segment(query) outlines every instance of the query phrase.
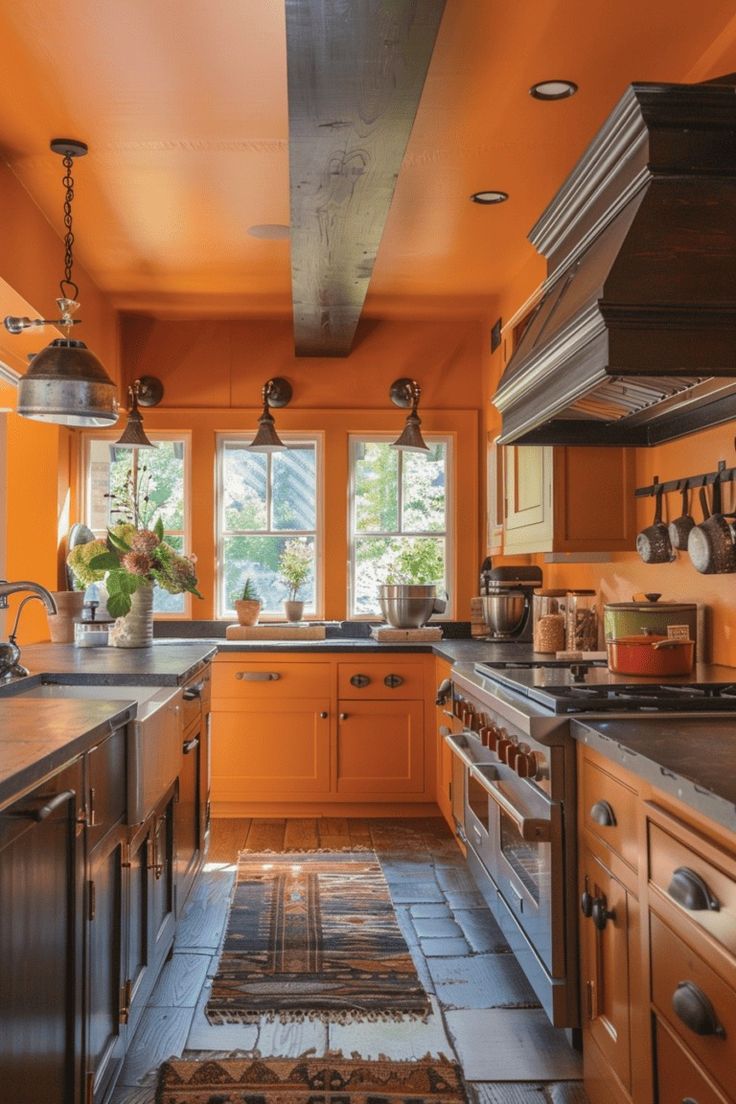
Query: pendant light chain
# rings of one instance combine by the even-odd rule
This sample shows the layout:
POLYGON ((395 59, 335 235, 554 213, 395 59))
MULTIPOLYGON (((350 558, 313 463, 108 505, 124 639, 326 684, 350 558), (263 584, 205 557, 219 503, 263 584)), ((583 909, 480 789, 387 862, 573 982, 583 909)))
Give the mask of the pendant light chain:
POLYGON ((64 223, 66 230, 64 241, 65 247, 65 255, 64 278, 60 282, 60 287, 62 298, 70 299, 76 301, 79 293, 78 285, 72 280, 74 234, 73 229, 72 204, 74 197, 74 182, 72 174, 73 157, 67 152, 63 160, 65 174, 62 182, 66 190, 64 205, 64 223), (73 288, 73 294, 69 297, 64 288, 73 288))

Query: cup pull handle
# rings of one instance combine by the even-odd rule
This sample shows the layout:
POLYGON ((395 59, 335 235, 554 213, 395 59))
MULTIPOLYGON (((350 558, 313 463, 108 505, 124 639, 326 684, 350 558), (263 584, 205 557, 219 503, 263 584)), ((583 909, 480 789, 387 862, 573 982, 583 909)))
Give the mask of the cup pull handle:
POLYGON ((602 826, 609 827, 616 826, 617 822, 613 808, 607 801, 602 800, 594 803, 590 810, 590 818, 596 823, 602 826))
POLYGON ((685 908, 691 911, 707 910, 720 911, 720 902, 712 893, 704 879, 694 871, 686 867, 679 867, 674 870, 667 891, 670 897, 685 908))
POLYGON ((703 991, 694 983, 690 981, 684 981, 679 983, 672 997, 672 1007, 679 1019, 694 1033, 703 1036, 715 1035, 725 1039, 726 1032, 717 1017, 711 1001, 703 991))

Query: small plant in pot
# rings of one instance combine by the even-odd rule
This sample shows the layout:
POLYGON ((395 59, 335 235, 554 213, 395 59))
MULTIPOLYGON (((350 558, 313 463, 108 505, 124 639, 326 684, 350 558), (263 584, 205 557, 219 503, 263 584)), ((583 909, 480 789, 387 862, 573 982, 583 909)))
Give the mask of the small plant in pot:
POLYGON ((241 598, 234 601, 234 605, 239 624, 246 626, 252 626, 257 624, 261 608, 261 600, 251 579, 246 577, 241 598))
POLYGON ((285 614, 289 622, 297 622, 302 619, 304 606, 304 602, 298 599, 298 595, 301 588, 307 581, 311 573, 313 553, 311 547, 303 540, 297 538, 287 542, 279 560, 279 570, 281 581, 285 583, 288 589, 288 596, 284 603, 285 614))

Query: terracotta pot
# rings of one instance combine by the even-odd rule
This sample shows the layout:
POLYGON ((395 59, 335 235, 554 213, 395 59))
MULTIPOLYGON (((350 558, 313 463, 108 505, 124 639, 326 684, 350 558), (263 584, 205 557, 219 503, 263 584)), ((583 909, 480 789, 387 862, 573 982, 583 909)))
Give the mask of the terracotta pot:
POLYGON ((694 655, 694 640, 676 640, 654 635, 625 637, 607 642, 608 666, 612 673, 649 677, 663 677, 689 674, 693 667, 694 655))
POLYGON ((234 601, 234 606, 239 625, 252 626, 257 624, 260 614, 261 604, 260 600, 245 600, 242 599, 234 601))
POLYGON ((290 623, 295 623, 302 620, 304 607, 304 602, 296 600, 286 600, 284 603, 284 608, 287 619, 290 623))
POLYGON ((84 591, 58 591, 52 593, 58 609, 56 614, 47 613, 47 617, 51 642, 57 644, 73 643, 74 639, 74 619, 81 617, 84 601, 84 591))

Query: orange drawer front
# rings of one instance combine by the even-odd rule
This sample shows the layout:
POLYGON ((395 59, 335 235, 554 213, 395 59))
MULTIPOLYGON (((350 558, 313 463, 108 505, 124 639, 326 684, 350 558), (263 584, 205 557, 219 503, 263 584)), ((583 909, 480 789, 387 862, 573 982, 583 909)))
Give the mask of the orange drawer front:
MULTIPOLYGON (((706 932, 719 943, 736 959, 736 881, 717 866, 655 824, 649 822, 649 879, 667 898, 682 906, 682 915, 693 924, 693 939, 698 939, 701 932, 706 932)), ((724 855, 724 866, 734 861, 724 855)), ((705 944, 695 943, 700 947, 705 944)))
POLYGON ((710 1082, 663 1023, 657 1018, 656 1023, 657 1072, 658 1104, 681 1104, 685 1100, 697 1101, 697 1104, 729 1104, 729 1099, 721 1094, 710 1082))
POLYGON ((670 1025, 676 1035, 693 1054, 706 1073, 714 1079, 721 1088, 732 1090, 734 1085, 736 1025, 736 992, 720 978, 702 958, 668 928, 655 914, 651 914, 652 999, 658 1014, 670 1025), (700 1015, 700 1025, 692 1018, 696 1014, 700 1015))
POLYGON ((319 662, 312 663, 302 660, 295 662, 285 661, 276 655, 257 661, 247 659, 219 661, 214 663, 212 684, 213 710, 219 710, 221 700, 260 700, 265 699, 330 697, 331 681, 331 668, 329 663, 319 662))
POLYGON ((638 838, 636 817, 637 805, 637 795, 624 784, 586 759, 583 763, 581 786, 581 813, 583 824, 635 870, 638 868, 638 838))
POLYGON ((409 663, 399 657, 394 661, 388 661, 377 664, 354 662, 338 664, 338 695, 340 699, 362 698, 367 699, 421 699, 424 695, 424 666, 420 662, 409 663))

